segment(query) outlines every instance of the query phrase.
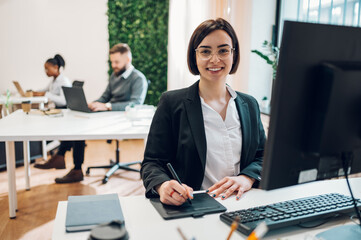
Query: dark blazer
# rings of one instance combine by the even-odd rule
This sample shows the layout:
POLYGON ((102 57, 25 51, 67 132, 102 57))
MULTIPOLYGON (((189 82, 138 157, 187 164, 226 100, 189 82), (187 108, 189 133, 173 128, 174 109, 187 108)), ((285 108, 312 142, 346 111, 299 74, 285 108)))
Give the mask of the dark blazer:
MULTIPOLYGON (((178 90, 170 91, 163 93, 152 122, 149 134, 141 169, 141 174, 146 191, 146 197, 155 197, 152 188, 159 184, 172 179, 172 176, 165 165, 170 162, 178 175, 181 181, 191 187, 195 190, 199 190, 203 181, 206 162, 206 154, 207 148, 201 103, 199 95, 199 81, 198 81, 190 87, 178 90)), ((259 107, 257 102, 252 96, 237 92, 237 97, 235 101, 241 123, 242 133, 242 148, 240 166, 240 174, 256 179, 256 185, 260 179, 265 141, 266 139, 262 123, 261 124, 259 107)))

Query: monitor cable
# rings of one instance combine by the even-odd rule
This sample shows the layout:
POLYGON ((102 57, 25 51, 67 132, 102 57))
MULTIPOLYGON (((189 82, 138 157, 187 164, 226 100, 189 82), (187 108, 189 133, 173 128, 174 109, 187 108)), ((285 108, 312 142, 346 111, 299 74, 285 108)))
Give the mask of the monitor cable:
POLYGON ((358 210, 356 202, 350 185, 348 177, 348 169, 353 159, 353 153, 351 152, 343 152, 341 155, 342 162, 343 168, 345 175, 346 180, 353 203, 356 214, 359 220, 359 224, 361 228, 361 218, 359 210, 358 210))

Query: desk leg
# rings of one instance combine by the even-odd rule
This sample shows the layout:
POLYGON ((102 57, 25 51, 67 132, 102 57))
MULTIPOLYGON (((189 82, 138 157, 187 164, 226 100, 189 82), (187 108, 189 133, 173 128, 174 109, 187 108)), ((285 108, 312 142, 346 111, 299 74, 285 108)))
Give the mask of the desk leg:
POLYGON ((8 186, 9 196, 8 194, 9 202, 9 217, 12 219, 16 217, 17 200, 16 191, 15 167, 15 155, 14 142, 12 141, 7 141, 5 144, 7 170, 8 178, 8 186))
POLYGON ((30 190, 30 182, 29 178, 30 174, 30 166, 29 168, 30 162, 30 148, 29 141, 24 141, 23 144, 24 162, 25 174, 26 190, 30 190))
POLYGON ((43 140, 42 143, 42 152, 44 161, 48 160, 47 159, 47 149, 46 145, 47 145, 45 140, 43 140))

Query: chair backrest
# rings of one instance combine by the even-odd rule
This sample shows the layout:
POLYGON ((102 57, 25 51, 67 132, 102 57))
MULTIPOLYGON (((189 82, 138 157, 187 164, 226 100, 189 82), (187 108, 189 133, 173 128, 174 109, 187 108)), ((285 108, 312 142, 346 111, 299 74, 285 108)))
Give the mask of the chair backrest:
POLYGON ((73 81, 72 86, 73 87, 80 87, 80 88, 84 85, 84 81, 80 81, 77 80, 73 81))

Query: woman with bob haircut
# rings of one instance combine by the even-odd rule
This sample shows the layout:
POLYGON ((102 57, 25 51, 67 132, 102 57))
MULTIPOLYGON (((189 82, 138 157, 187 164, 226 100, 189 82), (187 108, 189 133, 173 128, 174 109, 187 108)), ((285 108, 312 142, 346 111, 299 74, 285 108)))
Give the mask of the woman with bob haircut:
POLYGON ((243 193, 259 183, 266 137, 260 118, 260 113, 257 101, 252 97, 246 94, 234 91, 226 82, 228 74, 235 73, 239 64, 239 45, 237 37, 233 28, 226 20, 219 18, 215 20, 208 20, 200 24, 193 33, 189 42, 187 59, 190 72, 195 75, 200 75, 200 79, 190 87, 163 93, 151 125, 141 169, 141 174, 146 191, 146 197, 154 197, 159 196, 162 203, 172 205, 182 205, 188 198, 193 199, 193 190, 207 189, 211 196, 226 199, 234 193, 238 201, 243 193), (183 184, 181 185, 173 179, 165 164, 171 163, 183 184))

